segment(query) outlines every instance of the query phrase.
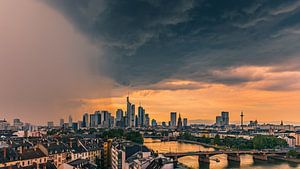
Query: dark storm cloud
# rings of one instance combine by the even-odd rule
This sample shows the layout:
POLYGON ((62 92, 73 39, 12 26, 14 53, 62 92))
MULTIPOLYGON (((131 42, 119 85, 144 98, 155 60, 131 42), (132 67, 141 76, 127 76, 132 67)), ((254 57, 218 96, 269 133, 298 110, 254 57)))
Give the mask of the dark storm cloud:
POLYGON ((95 42, 105 46, 107 63, 106 70, 112 78, 122 85, 136 86, 155 83, 168 78, 229 84, 235 84, 260 80, 260 77, 230 77, 218 76, 211 72, 215 70, 225 70, 236 67, 249 65, 260 66, 275 66, 298 57, 300 46, 300 19, 299 1, 243 1, 229 0, 225 1, 211 0, 196 1, 190 0, 132 0, 128 1, 120 0, 51 0, 47 2, 64 13, 72 22, 77 27, 95 42))

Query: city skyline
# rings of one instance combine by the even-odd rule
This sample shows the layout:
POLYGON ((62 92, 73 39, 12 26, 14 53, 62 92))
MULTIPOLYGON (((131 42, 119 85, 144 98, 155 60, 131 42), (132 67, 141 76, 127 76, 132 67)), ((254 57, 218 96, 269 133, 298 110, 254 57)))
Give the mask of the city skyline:
POLYGON ((168 121, 170 112, 174 111, 191 120, 215 121, 215 117, 222 111, 230 111, 231 121, 239 121, 241 111, 245 112, 245 121, 256 120, 260 122, 283 122, 300 123, 300 65, 299 30, 300 26, 299 17, 300 6, 298 2, 251 1, 247 2, 187 1, 177 0, 173 2, 133 1, 126 2, 122 1, 92 0, 85 1, 33 0, 22 2, 15 0, 2 0, 0 4, 0 83, 0 119, 4 118, 11 120, 17 117, 29 123, 45 124, 49 121, 58 122, 62 117, 67 123, 69 114, 78 121, 85 112, 93 113, 97 110, 107 110, 114 115, 117 109, 127 110, 126 97, 130 93, 130 102, 135 104, 135 114, 137 116, 139 101, 150 116, 158 122, 168 121))

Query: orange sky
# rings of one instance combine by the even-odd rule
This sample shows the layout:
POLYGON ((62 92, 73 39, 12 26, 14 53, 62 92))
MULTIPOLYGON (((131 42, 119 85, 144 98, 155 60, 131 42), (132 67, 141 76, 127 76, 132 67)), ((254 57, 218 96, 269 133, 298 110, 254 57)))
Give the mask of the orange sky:
MULTIPOLYGON (((216 115, 217 115, 222 111, 230 111, 230 119, 233 121, 238 121, 240 112, 244 111, 246 121, 254 120, 258 120, 262 122, 273 121, 278 121, 282 120, 292 122, 297 122, 300 118, 299 109, 300 91, 270 91, 253 88, 251 87, 263 84, 249 84, 233 86, 228 86, 217 84, 205 84, 203 88, 192 90, 142 90, 132 91, 130 94, 131 99, 137 106, 141 101, 142 105, 151 116, 159 121, 169 121, 169 112, 174 111, 181 113, 181 115, 189 119, 214 120, 216 115)), ((118 108, 123 108, 125 111, 125 100, 126 94, 122 96, 103 99, 84 99, 80 100, 86 104, 79 109, 79 113, 85 110, 91 112, 98 109, 108 109, 113 112, 118 108)), ((267 82, 258 82, 261 83, 269 83, 267 82)))

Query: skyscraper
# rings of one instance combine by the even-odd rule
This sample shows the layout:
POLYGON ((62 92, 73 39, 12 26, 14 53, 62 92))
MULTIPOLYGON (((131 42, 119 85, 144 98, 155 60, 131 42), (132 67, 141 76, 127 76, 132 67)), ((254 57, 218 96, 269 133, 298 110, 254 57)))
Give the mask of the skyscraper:
POLYGON ((223 125, 223 120, 222 116, 216 116, 216 121, 215 125, 219 127, 223 125))
POLYGON ((124 114, 123 116, 123 110, 122 109, 118 109, 116 112, 115 125, 117 127, 124 127, 124 116, 123 118, 124 114))
POLYGON ((123 110, 122 109, 118 109, 116 112, 116 122, 119 121, 121 121, 123 117, 123 110))
POLYGON ((94 115, 95 117, 95 127, 99 127, 101 124, 101 111, 95 111, 94 115))
POLYGON ((185 129, 188 125, 188 119, 187 118, 183 118, 183 127, 185 127, 185 129))
POLYGON ((90 126, 91 128, 96 127, 96 121, 95 114, 90 114, 90 126))
POLYGON ((64 119, 60 119, 60 127, 64 127, 64 119))
POLYGON ((135 123, 135 105, 131 103, 130 104, 129 97, 128 95, 127 97, 127 115, 126 113, 127 117, 127 124, 128 126, 126 127, 134 127, 135 123))
POLYGON ((145 125, 145 111, 143 107, 141 106, 139 106, 138 109, 138 126, 140 127, 144 127, 145 125))
POLYGON ((145 114, 145 127, 149 127, 150 125, 150 119, 149 114, 145 114))
POLYGON ((111 115, 111 113, 109 113, 110 119, 109 124, 109 128, 114 127, 115 127, 115 120, 114 116, 111 115))
POLYGON ((175 112, 171 112, 170 115, 170 120, 171 126, 169 127, 173 127, 176 126, 177 117, 177 113, 175 112))
POLYGON ((101 111, 101 123, 102 127, 106 127, 106 128, 110 127, 111 117, 110 118, 110 113, 107 111, 101 111))
POLYGON ((135 117, 135 127, 139 127, 139 123, 138 125, 139 119, 137 115, 135 117))
POLYGON ((134 128, 135 126, 135 106, 133 103, 131 106, 131 113, 130 117, 131 117, 130 127, 134 128))
POLYGON ((229 125, 229 112, 221 112, 222 120, 223 125, 229 125))
POLYGON ((152 127, 156 127, 157 125, 157 123, 155 119, 152 119, 151 124, 152 127))
POLYGON ((73 123, 72 116, 70 115, 68 119, 69 127, 71 128, 73 123))
POLYGON ((182 121, 180 113, 179 116, 177 124, 177 129, 181 130, 182 128, 182 121))
POLYGON ((83 116, 82 123, 82 127, 89 127, 89 117, 88 113, 85 113, 83 116))

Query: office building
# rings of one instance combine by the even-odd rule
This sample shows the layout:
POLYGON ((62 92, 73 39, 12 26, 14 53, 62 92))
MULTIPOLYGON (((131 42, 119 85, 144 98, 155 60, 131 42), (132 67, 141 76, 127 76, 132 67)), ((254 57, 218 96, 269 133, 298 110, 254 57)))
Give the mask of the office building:
POLYGON ((111 114, 107 111, 101 111, 101 126, 107 128, 109 128, 111 124, 110 125, 111 121, 111 114))
POLYGON ((175 127, 176 125, 177 117, 177 113, 175 112, 171 112, 170 115, 170 120, 171 124, 170 127, 175 127))
POLYGON ((83 115, 82 122, 82 127, 89 127, 89 115, 90 114, 86 113, 83 115))
POLYGON ((179 113, 179 116, 177 124, 177 129, 181 130, 183 126, 182 123, 181 115, 179 113))
POLYGON ((222 116, 216 116, 216 121, 215 125, 219 127, 223 125, 223 120, 222 116))
POLYGON ((132 127, 132 129, 135 125, 135 105, 131 103, 130 104, 129 95, 127 98, 127 115, 126 113, 127 117, 127 127, 132 127))
POLYGON ((124 119, 123 110, 122 109, 118 109, 116 112, 115 125, 117 127, 124 127, 124 119))
POLYGON ((118 109, 116 112, 116 122, 121 121, 122 121, 123 115, 124 117, 123 113, 123 110, 122 109, 118 109))
POLYGON ((165 127, 163 128, 167 127, 167 126, 166 122, 162 122, 162 127, 165 127))
POLYGON ((183 118, 183 127, 187 127, 188 125, 188 119, 187 118, 183 118))
POLYGON ((223 125, 226 125, 224 126, 229 125, 229 112, 221 112, 222 119, 223 125))
POLYGON ((152 119, 151 124, 152 127, 156 127, 157 125, 157 121, 154 119, 152 119))
POLYGON ((88 125, 92 128, 96 127, 96 121, 95 114, 90 114, 90 125, 88 125))
POLYGON ((72 127, 73 122, 71 114, 68 119, 69 125, 69 127, 72 127))
POLYGON ((145 109, 141 106, 139 106, 138 109, 138 127, 144 127, 145 125, 145 109))
POLYGON ((99 127, 101 124, 101 111, 95 111, 94 115, 95 117, 95 127, 99 127))
POLYGON ((149 127, 150 125, 150 119, 149 114, 145 114, 145 127, 149 127))
POLYGON ((64 127, 64 119, 60 119, 60 123, 59 121, 60 127, 64 127))
POLYGON ((72 122, 72 129, 74 130, 78 130, 79 128, 79 127, 78 123, 74 122, 73 124, 72 122))
POLYGON ((13 121, 13 125, 15 129, 20 130, 21 130, 23 126, 23 121, 22 123, 20 119, 14 119, 13 121))

